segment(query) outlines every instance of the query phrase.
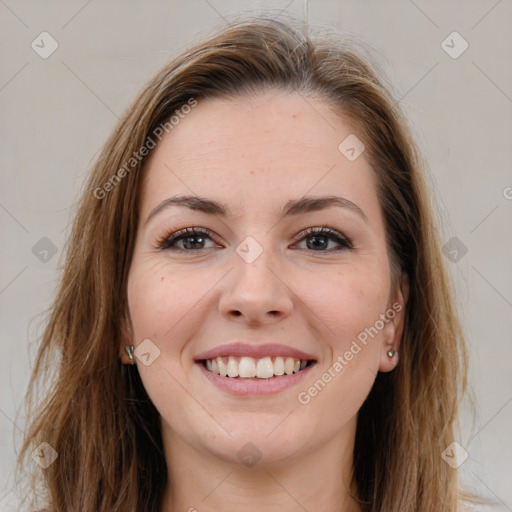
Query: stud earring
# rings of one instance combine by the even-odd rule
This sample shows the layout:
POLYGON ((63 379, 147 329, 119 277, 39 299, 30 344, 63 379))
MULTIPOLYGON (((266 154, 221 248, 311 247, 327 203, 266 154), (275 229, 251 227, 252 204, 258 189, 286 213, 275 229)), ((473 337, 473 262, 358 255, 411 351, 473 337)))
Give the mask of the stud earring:
POLYGON ((130 360, 130 361, 134 361, 134 354, 133 356, 134 346, 132 345, 125 347, 125 351, 126 351, 130 360))
POLYGON ((392 358, 397 352, 393 349, 390 349, 387 353, 388 357, 392 358))

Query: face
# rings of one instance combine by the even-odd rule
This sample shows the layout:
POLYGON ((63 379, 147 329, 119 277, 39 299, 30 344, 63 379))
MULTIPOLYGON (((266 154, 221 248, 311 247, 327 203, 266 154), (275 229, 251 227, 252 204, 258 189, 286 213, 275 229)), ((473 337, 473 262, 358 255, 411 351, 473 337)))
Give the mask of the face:
POLYGON ((135 344, 136 361, 143 384, 161 417, 164 439, 176 445, 184 444, 207 456, 240 463, 246 449, 261 458, 259 464, 291 461, 326 446, 335 446, 354 429, 356 416, 379 371, 391 371, 398 361, 386 354, 391 347, 398 349, 403 320, 403 294, 391 286, 390 264, 385 241, 385 227, 377 195, 374 175, 363 153, 354 160, 352 152, 344 153, 337 146, 356 130, 320 100, 287 93, 269 92, 257 96, 226 100, 202 100, 154 149, 145 169, 140 199, 140 219, 128 283, 128 301, 132 324, 131 337, 122 344, 135 344), (203 198, 216 204, 188 200, 178 205, 167 200, 187 195, 203 198), (327 197, 340 199, 332 201, 303 201, 327 197))

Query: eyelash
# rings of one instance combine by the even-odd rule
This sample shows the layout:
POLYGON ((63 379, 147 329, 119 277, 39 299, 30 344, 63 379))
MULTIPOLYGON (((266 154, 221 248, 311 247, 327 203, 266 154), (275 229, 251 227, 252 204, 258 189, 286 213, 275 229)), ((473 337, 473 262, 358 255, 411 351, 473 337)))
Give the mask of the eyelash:
MULTIPOLYGON (((168 234, 161 238, 157 242, 157 248, 161 250, 171 250, 181 252, 186 252, 190 253, 208 249, 210 248, 192 250, 179 248, 172 245, 180 240, 195 236, 205 235, 216 243, 220 243, 216 239, 215 235, 209 230, 205 228, 195 229, 197 228, 185 228, 172 234, 168 234)), ((352 240, 348 237, 343 235, 337 231, 325 226, 318 228, 308 228, 300 232, 295 238, 297 243, 311 235, 324 236, 330 238, 342 246, 334 249, 330 249, 323 251, 313 251, 311 252, 330 253, 337 250, 353 250, 352 240)))

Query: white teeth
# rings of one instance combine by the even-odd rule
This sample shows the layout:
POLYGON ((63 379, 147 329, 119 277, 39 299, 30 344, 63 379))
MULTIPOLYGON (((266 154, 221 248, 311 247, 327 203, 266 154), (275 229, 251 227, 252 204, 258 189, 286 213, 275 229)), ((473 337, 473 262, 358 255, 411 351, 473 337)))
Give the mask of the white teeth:
POLYGON ((256 376, 259 378, 271 378, 274 374, 274 369, 272 361, 270 357, 264 357, 266 358, 259 359, 257 364, 256 371, 256 376))
POLYGON ((227 370, 226 365, 221 357, 217 357, 216 359, 218 367, 219 373, 221 376, 226 377, 227 375, 227 370))
POLYGON ((274 374, 278 376, 284 374, 284 361, 282 357, 276 357, 274 363, 274 374))
POLYGON ((291 375, 293 373, 295 365, 294 364, 294 359, 289 357, 285 360, 284 367, 285 372, 287 375, 291 375))
POLYGON ((251 378, 256 376, 257 374, 255 363, 253 358, 247 357, 241 357, 239 365, 239 376, 243 378, 251 378))
POLYGON ((213 373, 225 377, 238 378, 255 378, 267 379, 274 376, 289 375, 296 373, 306 368, 308 361, 290 357, 284 358, 280 356, 273 358, 269 356, 257 359, 251 357, 243 356, 239 358, 234 356, 229 356, 226 363, 225 358, 221 357, 217 357, 213 359, 206 360, 206 368, 213 373))
POLYGON ((228 361, 227 370, 227 374, 228 376, 233 378, 238 376, 238 366, 237 362, 233 356, 230 356, 228 361))

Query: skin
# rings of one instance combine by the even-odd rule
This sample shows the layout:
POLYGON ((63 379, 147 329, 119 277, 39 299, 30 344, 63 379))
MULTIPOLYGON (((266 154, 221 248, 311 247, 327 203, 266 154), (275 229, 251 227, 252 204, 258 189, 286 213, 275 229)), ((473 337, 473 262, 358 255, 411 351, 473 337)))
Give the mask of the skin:
POLYGON ((123 348, 149 338, 161 353, 148 367, 135 358, 144 386, 161 416, 165 454, 170 476, 161 512, 234 510, 280 512, 307 510, 356 512, 362 510, 349 493, 357 413, 370 390, 378 372, 393 371, 399 358, 386 355, 390 347, 398 350, 403 327, 403 311, 396 314, 306 406, 298 402, 297 394, 308 389, 350 347, 355 338, 397 302, 404 305, 407 295, 407 283, 392 288, 384 225, 372 171, 364 154, 351 163, 337 147, 354 130, 321 99, 303 99, 300 95, 269 90, 256 96, 202 101, 154 149, 147 164, 140 197, 140 220, 128 282, 128 300, 132 324, 119 350, 124 363, 129 363, 123 348), (257 338, 290 346, 315 355, 318 362, 304 382, 270 397, 249 398, 233 397, 209 383, 192 359, 201 352, 238 339, 253 341, 257 338), (278 214, 287 201, 305 196, 339 195, 353 202, 365 213, 366 221, 352 209, 335 207, 280 219, 278 214), (195 194, 227 204, 231 214, 225 218, 175 206, 164 209, 144 223, 150 212, 159 202, 178 194, 195 194), (159 239, 186 227, 207 228, 216 235, 216 240, 207 238, 198 246, 189 238, 175 243, 188 253, 157 249, 159 239), (330 245, 314 248, 310 236, 294 239, 304 228, 328 226, 353 240, 353 249, 336 250, 341 245, 331 238, 322 239, 330 245), (263 253, 250 265, 236 253, 237 246, 250 235, 263 247, 263 253), (236 454, 249 441, 261 451, 261 459, 252 467, 245 466, 236 454))

